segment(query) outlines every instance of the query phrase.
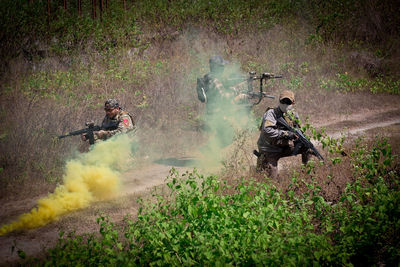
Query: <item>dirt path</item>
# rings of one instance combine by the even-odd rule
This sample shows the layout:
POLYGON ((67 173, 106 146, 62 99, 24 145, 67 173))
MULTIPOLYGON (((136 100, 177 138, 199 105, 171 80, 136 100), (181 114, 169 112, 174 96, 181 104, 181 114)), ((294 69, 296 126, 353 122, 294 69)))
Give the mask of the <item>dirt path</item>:
POLYGON ((325 127, 328 135, 335 138, 339 137, 344 134, 345 135, 354 135, 371 129, 378 128, 386 127, 392 125, 400 123, 400 108, 396 107, 397 108, 389 108, 383 109, 379 111, 364 110, 358 113, 345 116, 340 116, 329 118, 324 122, 320 123, 315 123, 315 126, 320 127, 325 127))
MULTIPOLYGON (((138 206, 136 202, 137 198, 148 194, 153 187, 163 184, 172 167, 176 168, 180 173, 192 169, 192 161, 188 158, 168 158, 166 159, 160 159, 151 163, 124 173, 122 178, 123 188, 120 196, 111 201, 94 203, 90 208, 72 213, 63 217, 58 221, 37 229, 15 232, 0 237, 0 265, 5 266, 14 265, 19 259, 17 255, 16 250, 20 249, 26 252, 27 256, 33 256, 38 255, 50 247, 54 246, 58 238, 58 233, 75 231, 81 233, 97 231, 98 227, 95 223, 96 219, 99 214, 107 214, 115 221, 120 221, 127 214, 136 214, 138 206), (14 245, 16 248, 14 252, 10 251, 14 245)), ((393 125, 400 125, 400 108, 388 108, 380 110, 365 110, 356 114, 332 117, 322 122, 313 122, 314 126, 326 128, 326 132, 331 136, 338 137, 342 134, 355 135, 370 129, 386 127, 393 125)), ((47 195, 45 192, 44 194, 34 199, 22 199, 6 203, 1 203, 2 207, 0 214, 0 224, 6 223, 15 218, 22 213, 30 211, 36 204, 37 200, 47 195)), ((400 135, 400 131, 396 130, 395 135, 400 135)))

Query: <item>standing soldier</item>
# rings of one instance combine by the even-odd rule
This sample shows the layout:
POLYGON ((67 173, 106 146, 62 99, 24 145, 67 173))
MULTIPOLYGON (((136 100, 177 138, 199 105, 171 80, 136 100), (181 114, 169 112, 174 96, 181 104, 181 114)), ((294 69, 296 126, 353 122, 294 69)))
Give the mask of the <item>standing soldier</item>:
MULTIPOLYGON (((109 99, 105 102, 104 109, 106 114, 101 125, 101 130, 93 132, 94 134, 95 142, 98 142, 98 140, 105 140, 117 134, 122 133, 126 133, 131 131, 135 129, 135 124, 132 116, 127 112, 123 111, 116 99, 109 99)), ((83 141, 86 141, 87 139, 85 135, 82 135, 81 137, 83 141)))
MULTIPOLYGON (((286 90, 281 93, 279 97, 279 105, 275 108, 268 108, 263 117, 263 120, 260 128, 261 132, 257 143, 258 145, 259 153, 257 163, 257 171, 266 171, 267 175, 272 178, 278 178, 278 160, 283 157, 293 156, 294 146, 293 141, 296 141, 297 137, 293 132, 287 130, 284 126, 280 125, 277 121, 282 116, 291 127, 297 126, 298 119, 298 115, 294 112, 292 108, 295 102, 294 92, 286 90)), ((306 165, 312 153, 309 149, 301 148, 298 153, 302 155, 302 163, 306 165)))

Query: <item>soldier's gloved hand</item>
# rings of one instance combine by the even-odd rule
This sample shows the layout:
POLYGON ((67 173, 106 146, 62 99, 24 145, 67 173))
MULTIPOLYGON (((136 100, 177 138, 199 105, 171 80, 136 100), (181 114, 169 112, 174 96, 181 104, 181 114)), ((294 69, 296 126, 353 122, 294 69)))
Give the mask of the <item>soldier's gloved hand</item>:
POLYGON ((101 130, 99 131, 94 132, 95 135, 100 139, 105 139, 107 136, 107 131, 101 130))
POLYGON ((81 134, 81 139, 82 141, 86 141, 87 139, 85 134, 81 134))
POLYGON ((284 138, 288 140, 293 140, 297 138, 297 137, 293 132, 289 131, 283 131, 282 136, 284 138))

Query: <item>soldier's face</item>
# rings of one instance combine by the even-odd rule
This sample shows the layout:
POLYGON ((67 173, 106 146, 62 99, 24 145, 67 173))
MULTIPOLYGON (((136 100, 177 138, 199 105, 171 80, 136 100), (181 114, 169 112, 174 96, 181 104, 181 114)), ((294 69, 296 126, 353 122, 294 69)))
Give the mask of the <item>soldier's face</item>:
POLYGON ((293 104, 291 100, 287 98, 285 98, 280 101, 279 106, 282 112, 285 113, 286 113, 293 108, 293 104))
POLYGON ((105 108, 105 110, 107 117, 112 119, 113 118, 118 114, 119 108, 105 108))

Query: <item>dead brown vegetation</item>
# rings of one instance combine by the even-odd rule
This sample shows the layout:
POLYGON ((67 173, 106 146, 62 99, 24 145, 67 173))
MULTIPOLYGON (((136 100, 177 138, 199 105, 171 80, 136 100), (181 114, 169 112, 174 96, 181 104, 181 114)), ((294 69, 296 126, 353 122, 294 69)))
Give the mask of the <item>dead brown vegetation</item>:
MULTIPOLYGON (((139 129, 138 136, 141 146, 137 155, 157 157, 168 155, 188 155, 205 140, 201 131, 203 106, 195 97, 195 78, 208 72, 208 57, 219 54, 240 65, 243 73, 252 70, 259 72, 274 72, 284 75, 284 80, 269 83, 267 89, 269 94, 278 95, 282 89, 293 89, 296 94, 297 109, 303 118, 309 116, 311 121, 321 121, 336 114, 348 114, 365 109, 378 109, 392 105, 393 95, 379 95, 373 96, 369 93, 353 93, 343 94, 333 90, 323 90, 320 86, 321 79, 333 79, 338 72, 353 71, 351 59, 346 51, 329 44, 309 43, 304 38, 311 29, 284 27, 278 25, 270 30, 237 38, 222 36, 197 28, 182 31, 170 38, 161 37, 151 43, 148 49, 141 51, 121 49, 114 54, 89 54, 82 50, 82 57, 72 59, 73 64, 59 69, 58 60, 34 62, 40 71, 30 68, 23 73, 26 64, 33 64, 24 61, 16 62, 22 66, 14 68, 21 71, 12 72, 3 80, 0 101, 2 115, 0 145, 2 152, 0 160, 0 179, 3 185, 15 180, 28 185, 38 180, 59 181, 65 160, 73 155, 81 142, 77 136, 60 142, 56 137, 61 134, 84 127, 84 122, 90 120, 100 123, 103 116, 102 106, 105 99, 112 97, 118 98, 124 108, 134 114, 139 129), (36 86, 28 85, 34 75, 43 74, 45 78, 36 86), (69 74, 62 78, 56 78, 62 74, 69 74), (46 88, 41 88, 46 84, 51 84, 46 88)), ((253 110, 257 116, 261 116, 267 106, 276 105, 273 100, 265 100, 253 110)), ((365 75, 361 72, 354 75, 365 75)))

